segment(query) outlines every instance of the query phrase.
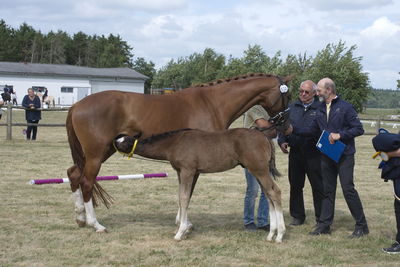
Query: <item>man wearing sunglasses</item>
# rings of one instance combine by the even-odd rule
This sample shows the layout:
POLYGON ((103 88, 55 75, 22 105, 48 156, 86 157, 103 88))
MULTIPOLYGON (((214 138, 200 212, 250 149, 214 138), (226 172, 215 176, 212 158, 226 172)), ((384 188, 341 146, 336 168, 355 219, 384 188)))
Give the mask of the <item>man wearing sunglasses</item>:
MULTIPOLYGON (((305 176, 307 175, 312 189, 315 219, 318 225, 320 215, 323 196, 323 189, 321 173, 321 169, 320 152, 316 149, 315 145, 317 141, 317 137, 306 137, 294 134, 286 136, 279 134, 278 143, 283 153, 289 153, 289 168, 290 198, 290 215, 294 218, 290 225, 295 226, 302 225, 306 217, 304 203, 303 190, 305 183, 305 176), (287 150, 290 146, 290 152, 287 150)), ((300 128, 309 127, 317 113, 317 108, 321 105, 316 95, 317 91, 317 87, 314 82, 309 79, 301 83, 298 93, 299 97, 297 101, 291 104, 289 117, 292 126, 300 128)))

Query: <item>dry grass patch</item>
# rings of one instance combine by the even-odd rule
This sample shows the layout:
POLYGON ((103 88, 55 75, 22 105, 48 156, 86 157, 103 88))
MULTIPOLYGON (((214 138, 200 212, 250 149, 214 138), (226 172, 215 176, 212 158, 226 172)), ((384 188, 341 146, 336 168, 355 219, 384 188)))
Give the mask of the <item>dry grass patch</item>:
MULTIPOLYGON (((175 228, 174 222, 177 209, 177 176, 168 164, 137 159, 125 160, 119 155, 114 155, 102 167, 100 175, 161 172, 168 172, 171 176, 166 179, 153 179, 103 182, 104 188, 117 200, 108 211, 103 205, 96 210, 99 221, 109 229, 109 234, 97 234, 90 228, 78 228, 74 221, 74 208, 68 184, 34 186, 26 184, 30 179, 66 177, 66 170, 71 164, 71 158, 64 128, 39 128, 37 142, 25 142, 21 133, 23 128, 14 127, 14 141, 5 142, 5 128, 0 128, 0 150, 2 169, 0 175, 0 266, 7 266, 125 266, 156 266, 160 265, 179 266, 257 266, 261 265, 280 266, 313 266, 317 265, 332 266, 395 266, 398 262, 398 256, 384 255, 379 249, 391 243, 395 233, 395 223, 393 209, 392 185, 381 181, 376 159, 372 160, 371 136, 364 136, 357 139, 356 175, 355 182, 363 203, 371 231, 370 235, 359 240, 350 240, 346 237, 353 231, 354 222, 338 187, 335 218, 332 235, 317 237, 307 235, 314 225, 310 185, 306 184, 305 193, 307 213, 306 224, 297 228, 288 226, 283 244, 268 243, 264 232, 260 231, 253 233, 242 231, 242 217, 245 182, 243 170, 239 167, 223 173, 201 175, 190 206, 189 214, 195 228, 187 240, 178 243, 173 240, 175 228)), ((287 156, 277 150, 277 165, 283 176, 278 182, 282 190, 285 218, 289 223, 288 206, 287 156)), ((60 122, 64 120, 66 113, 46 114, 43 121, 60 122)), ((15 112, 14 117, 23 122, 23 112, 15 112)), ((240 126, 240 122, 236 122, 234 126, 240 126)))

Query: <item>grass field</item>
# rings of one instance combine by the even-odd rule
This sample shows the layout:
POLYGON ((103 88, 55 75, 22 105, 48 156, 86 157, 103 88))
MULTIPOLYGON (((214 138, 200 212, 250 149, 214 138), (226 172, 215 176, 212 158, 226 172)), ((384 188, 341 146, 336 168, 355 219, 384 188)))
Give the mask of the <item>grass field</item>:
MULTIPOLYGON (((119 155, 112 156, 102 167, 100 175, 161 172, 168 172, 171 176, 166 179, 153 179, 103 182, 103 186, 116 200, 110 210, 101 205, 96 211, 98 219, 110 232, 106 234, 96 234, 92 228, 78 228, 75 222, 73 201, 68 184, 34 186, 27 183, 31 179, 66 177, 66 170, 72 163, 64 128, 39 128, 37 142, 28 142, 24 140, 21 127, 13 127, 13 141, 5 141, 5 127, 0 127, 0 153, 1 161, 0 184, 0 266, 157 266, 161 265, 178 266, 380 266, 398 266, 399 256, 383 254, 380 249, 391 244, 395 234, 395 224, 393 207, 392 184, 381 181, 377 160, 370 159, 373 152, 371 141, 372 136, 363 136, 356 139, 357 147, 355 177, 355 184, 363 202, 371 234, 355 241, 347 238, 354 228, 354 222, 343 198, 339 185, 337 194, 335 218, 332 235, 316 237, 308 235, 314 224, 310 185, 306 183, 305 194, 307 217, 306 224, 297 228, 288 226, 283 244, 266 243, 266 233, 259 231, 254 233, 244 232, 242 224, 243 202, 245 183, 243 169, 239 167, 223 173, 202 175, 195 190, 190 207, 189 216, 195 228, 186 241, 178 242, 173 241, 175 228, 174 221, 177 209, 177 175, 168 164, 140 159, 125 160, 119 155)), ((277 150, 277 165, 283 175, 278 182, 282 192, 286 225, 291 221, 288 212, 289 188, 287 178, 287 156, 277 150)), ((64 121, 66 113, 43 113, 43 123, 64 121)), ((24 122, 23 112, 17 111, 12 114, 17 122, 24 122)), ((241 122, 236 121, 234 126, 239 127, 241 122)))

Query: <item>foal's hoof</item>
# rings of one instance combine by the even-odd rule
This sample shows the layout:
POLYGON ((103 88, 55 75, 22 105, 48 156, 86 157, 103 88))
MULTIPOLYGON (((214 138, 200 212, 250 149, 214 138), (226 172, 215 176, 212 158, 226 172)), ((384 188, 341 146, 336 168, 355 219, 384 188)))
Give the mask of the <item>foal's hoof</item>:
POLYGON ((184 235, 179 236, 175 235, 174 239, 178 242, 183 241, 181 240, 187 239, 187 233, 182 234, 184 235))
POLYGON ((267 237, 267 241, 269 242, 273 242, 274 240, 273 239, 274 235, 270 235, 270 233, 267 237))
POLYGON ((86 226, 86 222, 85 221, 77 220, 76 219, 76 223, 77 223, 79 227, 85 227, 86 226))
POLYGON ((99 229, 95 231, 97 232, 95 233, 108 233, 107 229, 99 229))

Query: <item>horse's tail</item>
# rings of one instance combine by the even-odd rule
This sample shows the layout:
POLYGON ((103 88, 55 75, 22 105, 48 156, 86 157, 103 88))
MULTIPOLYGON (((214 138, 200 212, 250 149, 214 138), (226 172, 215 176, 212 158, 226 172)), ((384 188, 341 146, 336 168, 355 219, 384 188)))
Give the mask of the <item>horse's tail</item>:
MULTIPOLYGON (((82 180, 82 176, 84 175, 83 171, 85 166, 85 158, 82 147, 78 138, 76 135, 72 120, 73 107, 71 107, 68 112, 66 122, 66 126, 69 144, 71 151, 72 158, 74 163, 78 168, 80 173, 79 184, 82 180)), ((113 199, 100 185, 95 179, 94 184, 92 199, 94 207, 98 206, 97 198, 101 198, 100 199, 108 209, 112 203, 113 199)))
POLYGON ((276 180, 278 179, 276 178, 281 176, 281 174, 276 167, 275 154, 275 147, 272 141, 272 140, 267 139, 271 147, 271 158, 269 162, 270 172, 274 179, 276 180))

